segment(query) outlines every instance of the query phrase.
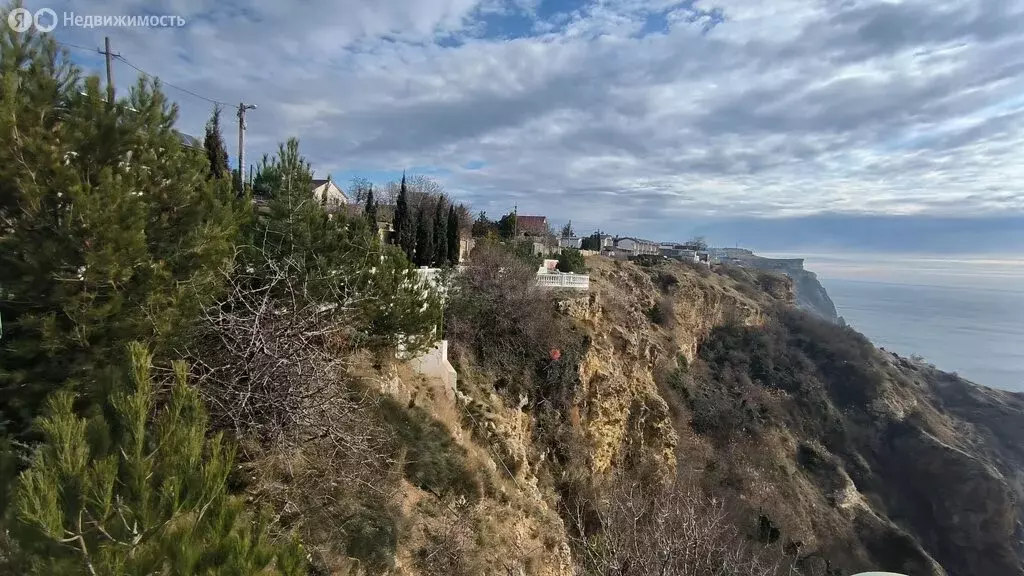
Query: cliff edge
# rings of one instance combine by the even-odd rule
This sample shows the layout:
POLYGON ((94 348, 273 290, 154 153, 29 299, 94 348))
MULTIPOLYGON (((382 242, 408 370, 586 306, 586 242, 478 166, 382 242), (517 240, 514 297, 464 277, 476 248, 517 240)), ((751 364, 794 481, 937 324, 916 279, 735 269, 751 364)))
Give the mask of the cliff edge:
POLYGON ((836 324, 841 322, 835 306, 824 287, 820 283, 815 273, 804 268, 804 258, 783 259, 762 257, 745 250, 733 250, 725 263, 735 265, 748 267, 760 270, 785 274, 793 280, 793 286, 796 305, 800 308, 836 324))

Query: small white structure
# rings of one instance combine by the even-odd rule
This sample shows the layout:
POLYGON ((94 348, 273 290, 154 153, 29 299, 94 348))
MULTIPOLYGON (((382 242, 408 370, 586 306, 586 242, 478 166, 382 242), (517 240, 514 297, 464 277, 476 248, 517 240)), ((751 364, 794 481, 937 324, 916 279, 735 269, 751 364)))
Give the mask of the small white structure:
POLYGON ((565 288, 583 290, 589 290, 589 275, 569 273, 564 273, 557 270, 558 260, 550 259, 545 259, 537 272, 537 286, 541 288, 565 288))
POLYGON ((547 274, 537 274, 537 286, 541 288, 561 288, 581 290, 589 290, 589 275, 568 273, 551 273, 547 274))
POLYGON ((457 372, 448 360, 448 340, 440 340, 434 347, 409 362, 412 369, 419 374, 432 378, 437 378, 445 384, 445 390, 454 394, 457 383, 457 372))

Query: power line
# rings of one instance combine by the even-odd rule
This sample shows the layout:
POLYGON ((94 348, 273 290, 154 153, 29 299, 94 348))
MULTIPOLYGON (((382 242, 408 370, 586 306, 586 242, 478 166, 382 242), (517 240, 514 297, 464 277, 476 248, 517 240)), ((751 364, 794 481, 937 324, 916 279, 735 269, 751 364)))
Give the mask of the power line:
POLYGON ((59 45, 71 48, 79 49, 94 53, 97 51, 92 48, 90 48, 83 46, 55 40, 55 42, 59 45))
MULTIPOLYGON (((161 79, 159 79, 161 84, 165 85, 200 99, 208 102, 225 106, 232 106, 226 102, 203 96, 194 92, 161 79)), ((149 73, 128 61, 123 55, 117 54, 112 54, 113 58, 122 62, 147 77, 153 79, 158 79, 158 77, 149 73)), ((62 41, 55 41, 58 45, 90 52, 103 54, 96 49, 62 41)))
MULTIPOLYGON (((159 78, 160 84, 165 85, 203 100, 216 104, 227 106, 229 105, 225 102, 203 96, 184 88, 182 88, 159 78)), ((136 66, 130 62, 121 55, 115 55, 116 59, 124 63, 147 77, 154 79, 158 79, 157 77, 136 66)))

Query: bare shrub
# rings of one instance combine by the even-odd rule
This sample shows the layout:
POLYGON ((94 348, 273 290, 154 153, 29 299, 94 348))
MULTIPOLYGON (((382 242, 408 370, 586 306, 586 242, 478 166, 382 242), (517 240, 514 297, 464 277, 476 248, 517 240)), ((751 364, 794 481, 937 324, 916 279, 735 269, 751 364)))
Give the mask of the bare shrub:
POLYGON ((555 306, 550 296, 536 287, 536 268, 500 247, 483 244, 477 246, 473 254, 473 263, 458 277, 451 299, 445 327, 447 336, 454 344, 478 359, 483 366, 510 377, 518 376, 527 368, 531 368, 532 360, 547 354, 555 306))
POLYGON ((476 537, 470 508, 466 503, 459 501, 440 511, 440 521, 432 528, 426 528, 426 544, 415 554, 415 562, 424 574, 456 576, 466 576, 482 573, 482 568, 475 560, 473 552, 476 547, 476 537))
POLYGON ((685 260, 681 262, 685 267, 695 272, 699 275, 704 278, 711 276, 712 270, 708 264, 695 262, 689 260, 685 260))
POLYGON ((668 296, 664 296, 657 301, 647 312, 648 317, 653 323, 670 330, 675 324, 675 317, 674 304, 672 298, 668 296))
POLYGON ((328 298, 315 296, 308 291, 312 280, 291 260, 274 261, 268 258, 260 268, 224 272, 229 289, 222 301, 207 309, 197 335, 195 348, 187 355, 217 427, 234 431, 238 437, 253 436, 263 441, 279 440, 286 435, 319 435, 318 426, 332 421, 334 416, 355 411, 359 401, 350 394, 343 382, 346 342, 351 336, 351 321, 356 303, 354 295, 335 292, 328 298))
POLYGON ((677 576, 773 576, 795 573, 776 550, 749 544, 730 521, 725 504, 717 499, 706 497, 680 480, 674 480, 666 485, 644 479, 618 480, 605 490, 594 509, 599 519, 600 529, 586 533, 583 515, 575 515, 569 520, 575 524, 580 535, 575 543, 579 572, 583 574, 634 576, 654 575, 677 576))

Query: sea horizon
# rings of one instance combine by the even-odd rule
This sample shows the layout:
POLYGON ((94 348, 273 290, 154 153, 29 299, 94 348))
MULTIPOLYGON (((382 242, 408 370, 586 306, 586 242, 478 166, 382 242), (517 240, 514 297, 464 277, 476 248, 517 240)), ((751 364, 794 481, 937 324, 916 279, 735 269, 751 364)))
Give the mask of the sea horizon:
POLYGON ((770 257, 804 258, 806 269, 816 274, 843 318, 850 327, 862 333, 878 347, 908 357, 916 354, 943 371, 953 372, 977 384, 1024 393, 1024 260, 1014 255, 937 256, 929 255, 802 254, 777 252, 763 255, 770 257))

